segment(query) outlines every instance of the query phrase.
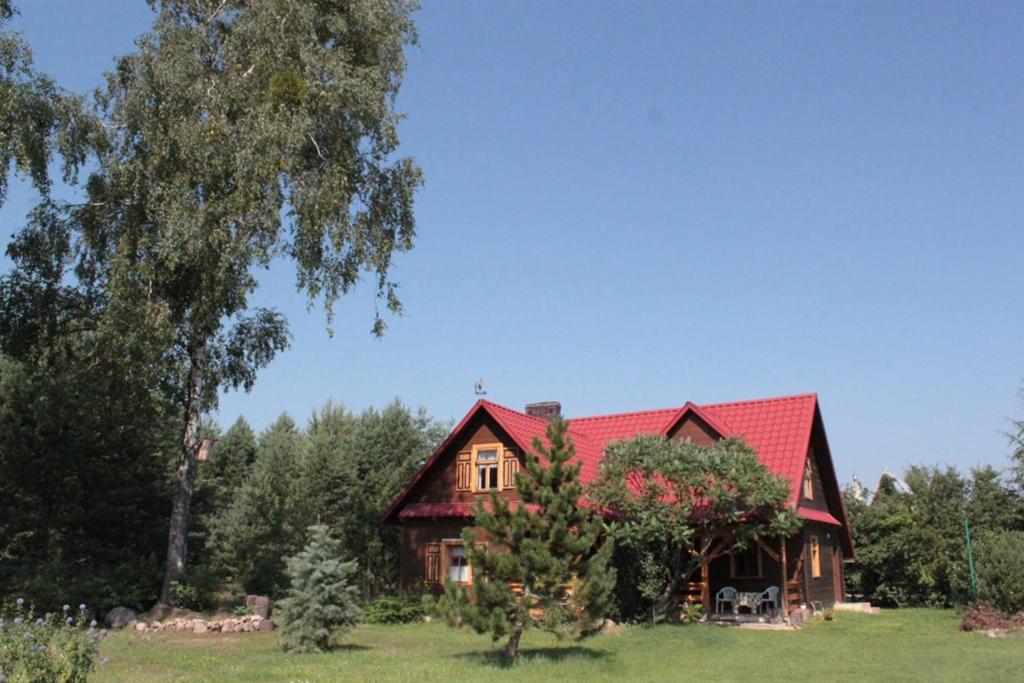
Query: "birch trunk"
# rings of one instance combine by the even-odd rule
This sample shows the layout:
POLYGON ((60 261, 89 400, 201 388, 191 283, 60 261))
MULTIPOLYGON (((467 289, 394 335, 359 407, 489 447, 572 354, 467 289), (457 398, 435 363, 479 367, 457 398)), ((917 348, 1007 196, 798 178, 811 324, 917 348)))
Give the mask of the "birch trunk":
POLYGON ((173 498, 168 541, 165 574, 160 596, 160 603, 173 604, 173 583, 181 579, 187 564, 187 544, 191 499, 193 494, 198 464, 198 454, 200 446, 200 424, 207 344, 206 339, 193 343, 190 350, 190 368, 188 380, 185 421, 183 433, 181 457, 177 471, 177 490, 173 498))

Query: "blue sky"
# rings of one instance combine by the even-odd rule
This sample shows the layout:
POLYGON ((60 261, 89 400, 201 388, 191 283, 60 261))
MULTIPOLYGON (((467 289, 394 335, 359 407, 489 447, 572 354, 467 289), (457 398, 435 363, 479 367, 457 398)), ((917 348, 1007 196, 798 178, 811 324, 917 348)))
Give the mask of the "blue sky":
MULTIPOLYGON (((838 473, 872 483, 884 466, 897 471, 910 463, 1007 464, 1006 419, 1024 414, 1017 392, 1024 374, 1024 187, 1024 6, 1020 3, 797 3, 427 2, 417 16, 421 44, 409 50, 409 69, 400 97, 403 149, 423 167, 427 182, 417 201, 417 247, 396 262, 407 312, 379 342, 369 334, 375 308, 370 286, 339 305, 335 337, 329 338, 320 308, 309 311, 286 262, 263 276, 256 303, 278 306, 291 319, 294 346, 263 372, 253 393, 225 395, 218 420, 226 426, 241 413, 260 428, 284 410, 301 420, 328 398, 357 410, 399 397, 442 418, 460 417, 474 401, 473 381, 482 376, 490 399, 516 408, 535 400, 560 400, 571 416, 818 391, 838 473)), ((22 1, 16 25, 27 34, 39 66, 71 90, 87 90, 150 22, 144 2, 22 1)), ((3 241, 19 226, 35 197, 20 185, 0 212, 3 241)))

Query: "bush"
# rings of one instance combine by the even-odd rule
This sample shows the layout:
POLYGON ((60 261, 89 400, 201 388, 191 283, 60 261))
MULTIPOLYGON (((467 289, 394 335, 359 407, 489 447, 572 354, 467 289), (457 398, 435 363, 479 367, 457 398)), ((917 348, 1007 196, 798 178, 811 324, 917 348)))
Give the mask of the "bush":
POLYGON ((282 625, 280 643, 287 652, 321 652, 336 647, 342 637, 360 621, 361 615, 357 606, 358 590, 355 580, 357 570, 356 561, 343 562, 340 558, 340 543, 330 537, 326 525, 310 526, 311 539, 302 551, 287 560, 286 574, 292 582, 287 597, 280 602, 277 613, 282 625))
POLYGON ((988 603, 995 609, 1008 614, 1012 614, 1024 610, 1024 531, 992 531, 981 536, 976 545, 976 567, 980 599, 988 603))
POLYGON ((424 605, 420 598, 410 598, 398 596, 381 596, 370 603, 364 610, 365 619, 366 623, 383 624, 401 624, 421 621, 425 615, 424 605))
POLYGON ((43 683, 84 683, 94 666, 99 640, 107 631, 96 629, 96 621, 90 621, 84 605, 80 605, 77 617, 71 615, 70 607, 65 605, 61 613, 48 613, 38 618, 31 607, 25 608, 23 600, 19 598, 14 605, 0 610, 0 681, 43 683))
POLYGON ((188 568, 181 580, 172 583, 173 602, 175 606, 196 611, 203 611, 211 609, 216 603, 216 594, 221 585, 220 577, 211 569, 202 565, 188 568))

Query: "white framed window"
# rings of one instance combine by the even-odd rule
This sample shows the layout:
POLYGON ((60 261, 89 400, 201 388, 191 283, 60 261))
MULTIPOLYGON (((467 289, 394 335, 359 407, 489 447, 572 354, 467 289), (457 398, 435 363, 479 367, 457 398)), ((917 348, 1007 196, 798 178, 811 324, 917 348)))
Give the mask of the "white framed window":
POLYGON ((471 580, 471 572, 465 547, 460 544, 451 543, 446 545, 447 567, 447 578, 454 583, 463 584, 468 584, 471 580))
POLYGON ((475 485, 477 491, 485 491, 496 490, 500 488, 499 475, 500 445, 495 446, 475 447, 474 452, 475 485))

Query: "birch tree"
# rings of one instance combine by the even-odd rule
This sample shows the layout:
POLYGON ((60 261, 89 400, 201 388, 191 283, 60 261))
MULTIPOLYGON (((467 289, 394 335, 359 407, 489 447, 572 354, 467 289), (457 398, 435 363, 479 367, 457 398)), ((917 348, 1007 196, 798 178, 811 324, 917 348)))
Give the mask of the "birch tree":
POLYGON ((393 254, 412 248, 414 232, 413 201, 422 173, 411 159, 395 157, 399 143, 394 102, 405 68, 404 47, 415 40, 411 3, 399 0, 149 0, 156 16, 150 31, 138 39, 136 52, 119 59, 98 96, 98 110, 109 139, 99 150, 98 170, 87 179, 87 201, 66 211, 79 232, 83 261, 90 263, 108 295, 107 321, 116 326, 126 310, 162 340, 167 387, 182 411, 180 446, 161 600, 167 602, 187 563, 187 532, 199 450, 201 416, 215 406, 219 389, 252 387, 258 372, 290 343, 286 319, 275 310, 254 307, 249 300, 258 287, 258 272, 290 259, 297 273, 297 287, 325 308, 328 326, 333 325, 333 304, 367 275, 373 282, 379 301, 372 330, 378 335, 384 332, 383 313, 402 311, 391 273, 393 254))

